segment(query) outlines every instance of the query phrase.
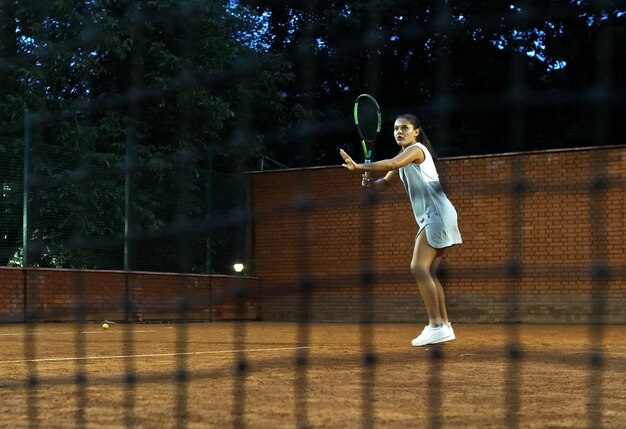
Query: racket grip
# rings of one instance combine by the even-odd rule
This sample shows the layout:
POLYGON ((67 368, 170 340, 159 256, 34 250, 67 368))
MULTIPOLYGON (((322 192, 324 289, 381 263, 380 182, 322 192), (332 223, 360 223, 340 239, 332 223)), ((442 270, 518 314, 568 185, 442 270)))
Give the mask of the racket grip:
MULTIPOLYGON (((371 185, 371 176, 369 171, 367 171, 362 174, 362 186, 365 187, 370 187, 371 185)), ((369 164, 371 160, 367 159, 365 160, 365 164, 369 164)))

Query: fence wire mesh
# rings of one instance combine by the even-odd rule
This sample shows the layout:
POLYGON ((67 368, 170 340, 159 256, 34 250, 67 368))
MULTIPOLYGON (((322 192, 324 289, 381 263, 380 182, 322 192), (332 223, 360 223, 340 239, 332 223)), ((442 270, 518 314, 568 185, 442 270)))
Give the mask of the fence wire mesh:
POLYGON ((69 151, 64 146, 7 139, 3 144, 2 168, 5 205, 1 251, 4 265, 63 268, 230 274, 234 263, 242 260, 245 255, 246 230, 242 212, 245 207, 245 183, 242 175, 216 171, 207 166, 205 154, 191 154, 182 150, 174 155, 175 159, 138 157, 129 169, 122 141, 119 153, 105 154, 69 151), (24 250, 25 236, 28 256, 24 250), (24 152, 29 156, 24 164, 24 152))
MULTIPOLYGON (((41 306, 47 285, 37 283, 37 267, 176 273, 233 274, 233 263, 244 262, 250 275, 255 275, 255 224, 285 214, 250 212, 256 197, 244 174, 252 170, 338 164, 337 148, 357 151, 350 115, 352 101, 359 92, 371 92, 381 99, 387 127, 395 115, 411 109, 422 116, 441 156, 512 152, 572 146, 605 146, 623 143, 625 24, 626 10, 613 1, 521 2, 497 6, 443 1, 417 5, 404 1, 332 2, 164 1, 0 2, 0 78, 6 83, 0 90, 0 178, 2 182, 1 265, 25 268, 21 354, 0 364, 17 364, 21 376, 0 381, 0 395, 16 395, 24 399, 13 412, 19 427, 49 427, 44 392, 51 388, 72 386, 74 427, 91 426, 90 387, 122 386, 121 421, 96 424, 133 428, 142 420, 140 386, 170 386, 172 427, 202 427, 207 415, 193 414, 194 382, 228 379, 230 400, 227 421, 232 428, 257 427, 249 415, 252 372, 288 370, 293 412, 287 420, 262 421, 258 427, 340 427, 342 409, 334 419, 318 420, 311 392, 316 380, 311 375, 319 363, 313 359, 313 296, 317 285, 355 280, 321 275, 314 268, 314 249, 295 248, 298 277, 263 293, 263 300, 297 291, 295 345, 288 356, 257 362, 247 337, 254 334, 254 323, 245 321, 246 303, 257 294, 241 281, 212 301, 195 302, 188 282, 178 279, 176 298, 168 303, 172 321, 187 322, 193 305, 231 305, 235 320, 226 340, 229 355, 223 368, 194 369, 196 352, 189 323, 174 324, 169 364, 142 373, 145 355, 134 325, 120 322, 121 374, 92 373, 88 325, 91 317, 85 296, 90 285, 80 278, 74 286, 73 306, 61 310, 73 315, 73 368, 50 376, 39 351, 41 306), (583 43, 588 54, 574 56, 567 46, 583 43), (467 47, 475 48, 480 61, 472 61, 467 47)), ((527 354, 520 333, 520 289, 524 274, 522 216, 529 190, 524 157, 517 157, 510 177, 497 188, 476 183, 476 193, 509 195, 508 258, 501 267, 474 267, 482 276, 506 278, 506 324, 503 427, 526 427, 521 415, 525 397, 522 376, 524 364, 562 359, 560 353, 527 354)), ((588 185, 591 266, 571 270, 588 272, 592 282, 589 339, 584 362, 576 361, 587 373, 584 428, 619 427, 605 423, 603 382, 607 360, 604 341, 609 283, 624 280, 624 267, 608 267, 606 191, 625 187, 607 173, 603 151, 592 151, 592 180, 588 185)), ((358 376, 359 427, 385 427, 376 411, 384 384, 379 377, 381 362, 403 365, 406 354, 378 350, 375 338, 375 289, 390 273, 372 268, 378 198, 370 195, 359 202, 361 259, 357 268, 358 376)), ((421 425, 432 428, 445 427, 446 368, 450 360, 445 348, 432 347, 423 360, 428 395, 421 425)), ((305 175, 298 200, 284 210, 296 213, 300 243, 311 243, 316 233, 313 185, 305 175)), ((127 315, 138 311, 131 283, 114 305, 127 315)), ((322 367, 354 365, 350 357, 333 356, 322 367)), ((396 147, 382 146, 378 159, 393 155, 396 147)), ((461 277, 466 271, 448 267, 446 278, 461 277)), ((489 421, 466 426, 489 427, 489 421)))

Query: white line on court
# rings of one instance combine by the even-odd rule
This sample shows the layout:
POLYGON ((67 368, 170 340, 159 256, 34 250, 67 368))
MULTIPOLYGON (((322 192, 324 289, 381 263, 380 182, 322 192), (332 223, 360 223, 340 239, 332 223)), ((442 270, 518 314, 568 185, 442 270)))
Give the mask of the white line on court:
POLYGON ((275 351, 289 351, 306 349, 310 349, 312 347, 304 346, 298 347, 268 348, 253 349, 231 350, 192 352, 164 353, 138 354, 132 355, 95 356, 75 357, 44 358, 34 359, 25 359, 0 361, 0 364, 22 363, 51 362, 71 361, 94 360, 119 359, 134 358, 157 357, 168 357, 185 355, 189 356, 194 355, 223 354, 245 353, 275 351))
MULTIPOLYGON (((60 335, 74 335, 78 332, 74 331, 69 331, 67 332, 32 332, 10 333, 0 334, 0 337, 6 336, 10 337, 17 336, 32 336, 37 335, 37 336, 60 335)), ((86 334, 92 334, 96 333, 103 334, 103 329, 92 331, 80 331, 77 333, 86 334)), ((158 332, 155 330, 133 330, 132 333, 153 333, 158 332)))

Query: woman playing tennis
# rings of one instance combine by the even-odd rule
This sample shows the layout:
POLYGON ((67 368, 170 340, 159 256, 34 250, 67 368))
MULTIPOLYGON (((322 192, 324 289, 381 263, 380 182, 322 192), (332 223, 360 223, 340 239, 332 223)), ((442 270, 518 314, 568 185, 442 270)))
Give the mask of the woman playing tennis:
POLYGON ((463 243, 457 222, 457 212, 443 191, 433 159, 431 145, 416 116, 409 114, 404 114, 397 117, 394 124, 394 137, 401 150, 394 158, 381 160, 365 164, 358 164, 344 151, 340 149, 340 154, 344 161, 343 167, 351 171, 366 172, 386 172, 385 176, 376 180, 374 186, 381 189, 401 180, 408 194, 419 229, 415 242, 410 268, 419 288, 430 322, 418 336, 410 344, 417 346, 447 342, 456 338, 448 317, 443 289, 437 277, 437 271, 445 249, 451 246, 463 243))

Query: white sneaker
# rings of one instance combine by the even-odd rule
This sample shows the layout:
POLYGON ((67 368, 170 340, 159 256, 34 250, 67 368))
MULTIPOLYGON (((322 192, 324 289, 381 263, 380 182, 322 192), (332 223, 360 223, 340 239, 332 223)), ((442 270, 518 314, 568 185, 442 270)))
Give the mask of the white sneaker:
POLYGON ((419 335, 411 341, 411 345, 414 346, 420 346, 428 344, 427 342, 424 342, 429 333, 428 332, 431 328, 430 329, 430 325, 426 325, 421 334, 419 335))
POLYGON ((441 340, 433 342, 430 344, 434 344, 441 343, 451 341, 456 339, 456 337, 453 329, 451 323, 447 323, 446 325, 445 321, 442 326, 445 326, 449 331, 450 335, 447 337, 441 340))
POLYGON ((417 347, 426 345, 431 344, 435 344, 451 340, 451 333, 450 328, 443 323, 441 326, 434 328, 429 325, 426 326, 420 335, 411 341, 411 345, 417 347))

